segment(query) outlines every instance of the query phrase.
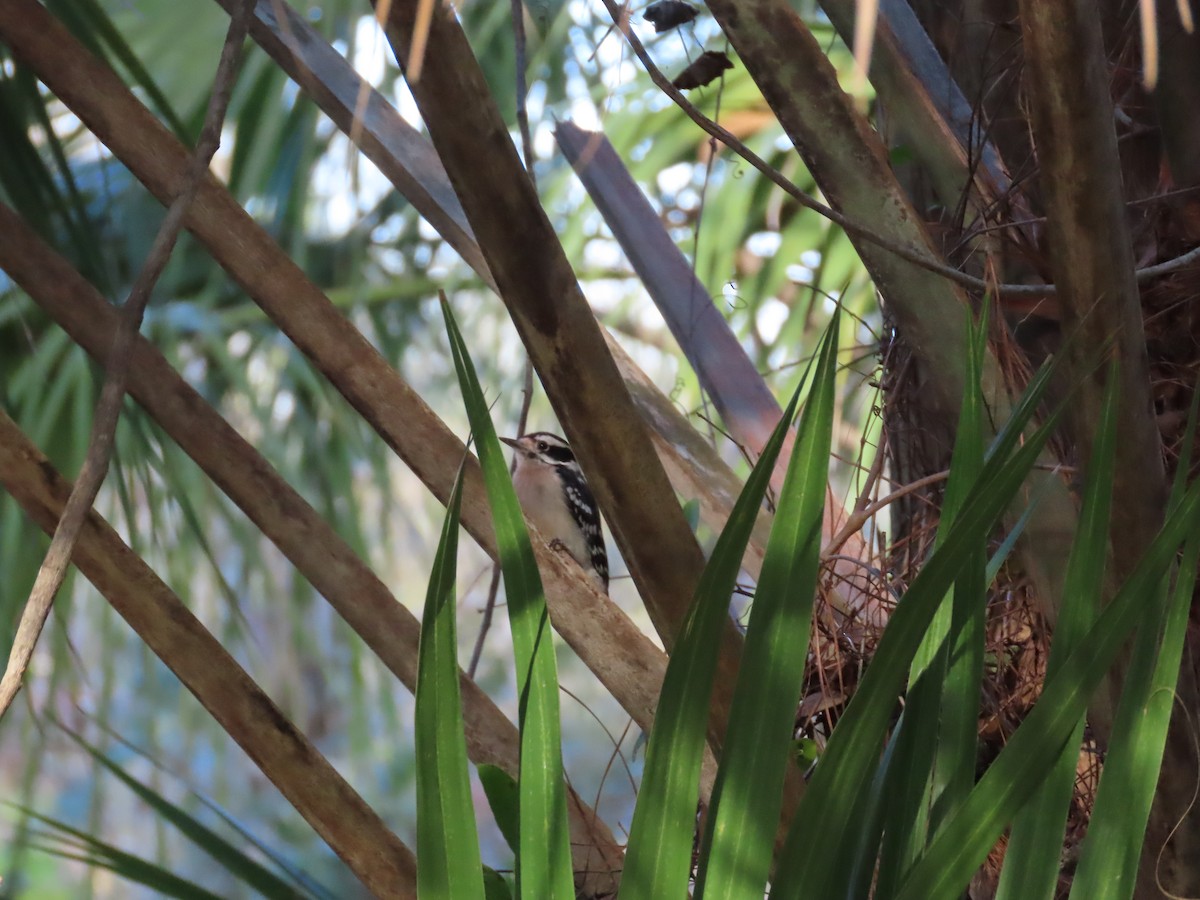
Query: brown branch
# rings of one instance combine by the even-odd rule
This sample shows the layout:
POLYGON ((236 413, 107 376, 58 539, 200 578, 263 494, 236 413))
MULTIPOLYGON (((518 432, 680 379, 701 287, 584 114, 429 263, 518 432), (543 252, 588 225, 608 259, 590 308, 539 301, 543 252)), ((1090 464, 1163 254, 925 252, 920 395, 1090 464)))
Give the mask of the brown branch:
MULTIPOLYGON (((416 866, 412 853, 294 725, 175 595, 98 514, 88 511, 78 535, 73 559, 80 570, 251 758, 258 767, 376 897, 416 898, 416 866)), ((77 494, 11 419, 0 409, 0 481, 46 533, 55 531, 68 503, 77 494)))
MULTIPOLYGON (((589 480, 655 628, 667 647, 672 647, 685 620, 704 560, 610 351, 554 229, 522 169, 518 155, 485 78, 451 7, 441 6, 434 14, 423 78, 411 88, 438 154, 460 199, 501 295, 558 417, 589 480)), ((729 714, 742 640, 731 623, 724 634, 712 700, 708 737, 714 750, 719 750, 729 714)), ((386 36, 402 66, 415 22, 415 0, 393 3, 386 36)))
MULTIPOLYGON (((420 623, 344 540, 271 465, 176 372, 150 342, 138 336, 131 355, 130 394, 215 484, 230 498, 313 586, 404 686, 414 691, 420 623)), ((0 266, 80 346, 103 366, 110 350, 119 315, 65 259, 51 249, 8 207, 0 202, 0 266)), ((514 725, 471 679, 461 678, 468 752, 474 763, 495 765, 517 776, 520 738, 514 725)), ((591 866, 597 886, 602 886, 603 872, 620 869, 620 851, 602 822, 570 792, 571 833, 577 868, 591 866)), ((614 625, 604 621, 581 626, 581 632, 614 625)), ((661 653, 650 647, 659 666, 663 665, 661 653)), ((474 459, 470 459, 471 473, 478 475, 474 459)), ((586 610, 586 604, 575 602, 573 608, 586 610)))
MULTIPOLYGON (((729 326, 694 273, 695 252, 691 262, 681 252, 604 134, 586 131, 564 121, 554 130, 560 149, 575 168, 580 179, 654 303, 658 308, 699 380, 705 398, 711 398, 733 442, 748 451, 749 459, 757 458, 782 414, 782 409, 729 326)), ((841 581, 831 600, 840 608, 851 610, 871 601, 850 582, 841 581)), ((794 438, 789 430, 770 482, 773 491, 781 492, 794 438)), ((840 504, 831 502, 824 507, 823 534, 832 535, 839 529, 844 513, 840 504)), ((847 555, 864 554, 867 548, 855 537, 847 555)))
POLYGON ((1117 584, 1126 577, 1162 523, 1167 491, 1158 429, 1154 421, 1140 296, 1133 274, 1133 255, 1122 194, 1121 172, 1100 23, 1093 13, 1069 0, 1024 0, 1021 5, 1021 24, 1030 76, 1031 120, 1048 215, 1045 231, 1066 334, 1081 333, 1067 348, 1081 390, 1073 406, 1072 426, 1082 459, 1089 458, 1096 423, 1100 420, 1110 369, 1097 367, 1092 357, 1098 349, 1111 343, 1120 363, 1116 376, 1120 381, 1119 432, 1110 534, 1117 584))
MULTIPOLYGON (((906 0, 881 0, 877 19, 874 52, 871 57, 870 78, 887 113, 889 125, 894 124, 933 179, 934 190, 949 209, 967 203, 984 218, 999 205, 1020 217, 1027 215, 1023 197, 1013 194, 1008 169, 997 147, 988 139, 977 134, 975 113, 921 21, 906 0)), ((847 44, 854 33, 856 19, 862 15, 854 0, 823 0, 821 7, 847 44)))
POLYGON ((58 589, 62 584, 79 534, 107 473, 112 456, 115 433, 128 380, 131 349, 153 289, 166 265, 183 225, 184 217, 220 143, 221 128, 231 94, 241 50, 248 28, 254 0, 243 0, 233 15, 220 55, 203 129, 177 194, 170 206, 124 306, 105 372, 105 379, 96 408, 86 456, 65 511, 59 521, 21 617, 0 688, 0 718, 8 710, 19 689, 58 589))

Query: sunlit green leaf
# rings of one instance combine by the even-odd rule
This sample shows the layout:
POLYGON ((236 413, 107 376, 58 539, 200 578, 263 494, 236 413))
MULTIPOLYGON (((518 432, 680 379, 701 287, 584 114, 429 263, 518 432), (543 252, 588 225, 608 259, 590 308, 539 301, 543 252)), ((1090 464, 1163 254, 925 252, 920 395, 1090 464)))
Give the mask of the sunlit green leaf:
POLYGON ((417 861, 418 890, 423 897, 463 900, 483 897, 482 871, 470 781, 457 656, 456 562, 462 491, 462 470, 461 466, 447 503, 446 518, 431 573, 422 622, 416 691, 415 735, 417 775, 418 827, 417 861))
POLYGON ((557 678, 552 635, 541 581, 523 517, 469 353, 456 324, 449 303, 443 300, 442 308, 466 408, 469 415, 491 506, 512 629, 520 706, 521 747, 519 785, 519 850, 517 856, 517 887, 521 898, 574 898, 561 753, 557 678))
POLYGON ((798 390, 775 428, 742 491, 710 557, 670 659, 647 749, 646 765, 631 828, 623 880, 623 897, 644 898, 682 897, 686 894, 691 867, 692 841, 699 778, 717 650, 723 629, 729 625, 728 605, 746 547, 776 461, 799 400, 798 390))
MULTIPOLYGON (((1072 898, 1115 900, 1132 896, 1149 815, 1159 777, 1167 731, 1176 701, 1176 691, 1197 572, 1197 558, 1200 553, 1200 530, 1193 530, 1184 544, 1171 587, 1165 577, 1147 597, 1146 614, 1139 625, 1093 807, 1072 886, 1072 898)), ((1200 393, 1194 395, 1169 507, 1173 509, 1183 502, 1192 455, 1200 393)))
POLYGON ((795 442, 776 510, 751 615, 721 763, 710 803, 709 825, 701 845, 701 859, 696 895, 719 898, 761 898, 770 870, 773 841, 763 838, 780 816, 781 790, 807 656, 797 648, 807 646, 818 573, 834 409, 838 316, 834 314, 822 343, 812 383, 795 435, 795 442))
POLYGON ((857 844, 859 824, 856 814, 871 783, 893 712, 911 661, 939 605, 989 528, 999 519, 1037 458, 1057 422, 1054 416, 1016 446, 1046 384, 1047 371, 1042 371, 1034 381, 991 448, 980 475, 959 512, 956 527, 926 563, 898 605, 850 705, 835 728, 790 829, 773 884, 772 898, 842 896, 859 851, 857 844))

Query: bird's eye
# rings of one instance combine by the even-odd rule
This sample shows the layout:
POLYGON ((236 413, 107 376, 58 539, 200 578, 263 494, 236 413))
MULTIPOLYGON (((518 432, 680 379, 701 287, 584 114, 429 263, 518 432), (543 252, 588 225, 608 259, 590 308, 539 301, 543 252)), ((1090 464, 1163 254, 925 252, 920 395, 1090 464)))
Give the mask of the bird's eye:
POLYGON ((539 452, 544 452, 549 449, 549 445, 544 441, 537 441, 537 448, 539 452))

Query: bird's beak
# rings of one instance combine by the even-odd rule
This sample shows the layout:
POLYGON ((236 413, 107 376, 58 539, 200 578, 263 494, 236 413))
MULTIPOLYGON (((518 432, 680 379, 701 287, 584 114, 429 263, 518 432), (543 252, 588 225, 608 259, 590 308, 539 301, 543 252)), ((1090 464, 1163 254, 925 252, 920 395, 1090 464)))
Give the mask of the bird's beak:
POLYGON ((505 444, 516 449, 520 449, 520 445, 517 439, 510 438, 504 437, 499 437, 500 441, 505 444))

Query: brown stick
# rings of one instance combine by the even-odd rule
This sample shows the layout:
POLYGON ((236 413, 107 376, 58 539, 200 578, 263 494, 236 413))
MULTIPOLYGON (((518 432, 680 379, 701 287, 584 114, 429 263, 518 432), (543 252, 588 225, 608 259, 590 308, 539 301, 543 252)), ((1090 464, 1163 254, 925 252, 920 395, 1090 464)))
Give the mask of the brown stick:
POLYGON ((5 672, 0 682, 0 719, 17 694, 57 592, 61 586, 83 523, 105 478, 111 460, 116 428, 128 380, 130 354, 152 291, 166 265, 182 228, 185 214, 220 143, 221 128, 232 90, 236 67, 248 28, 254 0, 244 0, 234 12, 220 55, 212 93, 201 134, 178 193, 169 208, 125 304, 106 368, 105 379, 97 405, 86 456, 75 486, 54 535, 21 616, 5 672))
MULTIPOLYGON (((465 447, 414 391, 215 179, 207 177, 187 217, 188 228, 409 467, 443 504, 465 447)), ((0 4, 0 37, 159 199, 169 198, 169 187, 187 165, 187 153, 108 68, 94 57, 36 0, 6 0, 0 4)), ((653 717, 665 657, 621 610, 594 587, 577 565, 535 540, 535 550, 556 629, 644 728, 653 717)), ((463 495, 463 526, 493 558, 497 551, 479 465, 469 465, 463 495)))
MULTIPOLYGON (((88 510, 82 521, 73 557, 77 566, 156 654, 160 657, 290 802, 376 897, 416 898, 414 855, 293 724, 174 594, 97 513, 88 510)), ((11 419, 0 409, 0 481, 47 534, 55 531, 70 497, 77 494, 11 419)))
MULTIPOLYGON (((355 552, 247 441, 177 374, 150 342, 140 337, 134 343, 131 362, 130 394, 289 560, 410 692, 414 689, 420 624, 355 552)), ((103 365, 110 350, 119 315, 93 287, 8 207, 0 202, 0 267, 88 353, 103 365)), ((461 681, 469 757, 477 764, 493 764, 517 776, 519 737, 516 728, 477 685, 465 676, 461 681)), ((589 870, 588 884, 601 893, 610 872, 621 869, 621 853, 604 823, 568 788, 572 846, 577 871, 589 870)))

